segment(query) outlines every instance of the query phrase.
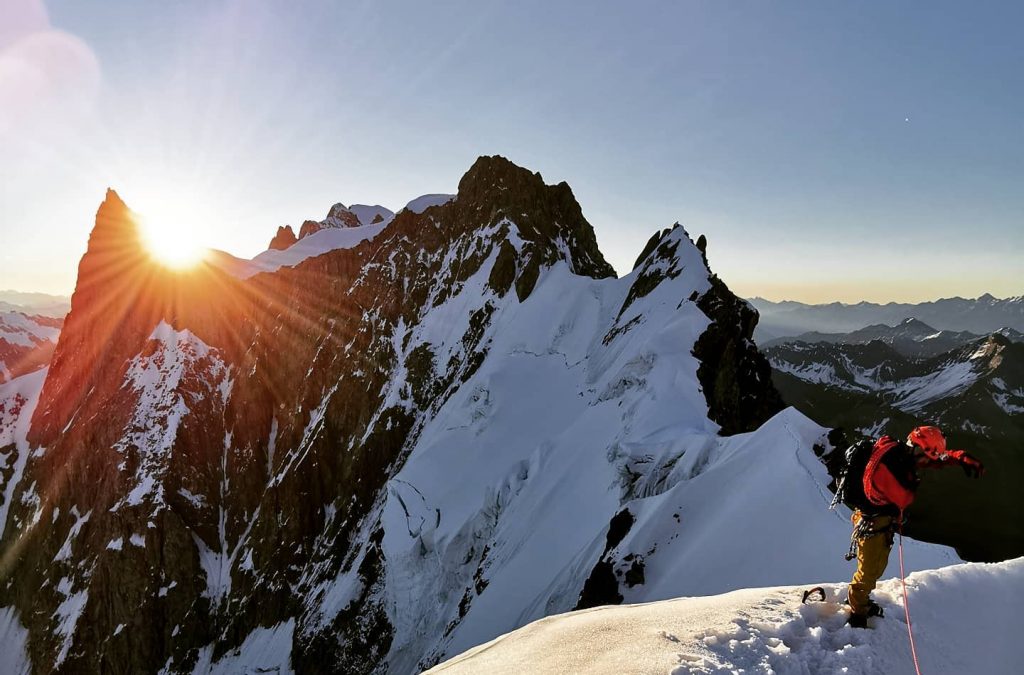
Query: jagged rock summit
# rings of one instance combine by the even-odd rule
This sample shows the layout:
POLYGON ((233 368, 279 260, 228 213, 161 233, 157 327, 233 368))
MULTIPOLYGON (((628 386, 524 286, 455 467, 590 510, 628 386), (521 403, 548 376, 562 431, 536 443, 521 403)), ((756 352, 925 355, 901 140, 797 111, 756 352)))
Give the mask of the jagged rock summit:
POLYGON ((326 229, 358 228, 369 225, 386 224, 394 217, 394 213, 385 207, 378 205, 373 206, 358 204, 348 207, 339 202, 332 206, 323 221, 305 220, 301 226, 298 237, 296 237, 290 225, 279 228, 277 234, 271 242, 269 249, 274 250, 285 250, 301 239, 326 229))
POLYGON ((290 224, 280 227, 268 246, 268 249, 275 250, 285 250, 298 241, 298 240, 290 224))
MULTIPOLYGON (((285 250, 268 251, 244 274, 212 264, 184 274, 155 267, 140 247, 132 214, 112 191, 99 210, 67 320, 46 375, 17 383, 25 400, 4 455, 0 547, 0 608, 14 638, 4 647, 27 658, 36 672, 182 672, 270 668, 351 673, 414 672, 533 619, 577 606, 591 577, 614 599, 647 600, 700 590, 700 575, 680 574, 676 563, 725 553, 708 524, 728 522, 729 538, 774 535, 770 519, 750 533, 702 490, 713 467, 723 476, 768 451, 804 457, 824 430, 782 407, 750 336, 757 313, 730 293, 681 226, 663 232, 632 273, 617 279, 568 184, 554 185, 501 157, 481 157, 460 181, 457 195, 421 202, 379 222, 307 233, 285 250), (606 535, 615 517, 631 523, 615 543, 606 535)), ((764 583, 797 582, 809 569, 798 560, 764 583)), ((746 566, 717 579, 719 586, 745 585, 746 566)), ((816 487, 794 497, 803 505, 822 497, 816 487)), ((784 475, 754 492, 786 485, 784 475)))

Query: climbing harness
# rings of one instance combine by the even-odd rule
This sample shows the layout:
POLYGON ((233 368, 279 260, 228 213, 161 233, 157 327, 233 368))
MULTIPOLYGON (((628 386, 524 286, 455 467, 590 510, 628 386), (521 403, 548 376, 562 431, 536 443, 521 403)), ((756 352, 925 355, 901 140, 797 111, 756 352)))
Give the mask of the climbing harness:
POLYGON ((873 536, 885 534, 892 537, 897 528, 897 524, 895 519, 890 519, 890 523, 884 527, 876 528, 875 523, 875 518, 863 514, 851 533, 851 541, 849 549, 844 559, 848 561, 855 559, 857 556, 859 545, 859 540, 873 536))

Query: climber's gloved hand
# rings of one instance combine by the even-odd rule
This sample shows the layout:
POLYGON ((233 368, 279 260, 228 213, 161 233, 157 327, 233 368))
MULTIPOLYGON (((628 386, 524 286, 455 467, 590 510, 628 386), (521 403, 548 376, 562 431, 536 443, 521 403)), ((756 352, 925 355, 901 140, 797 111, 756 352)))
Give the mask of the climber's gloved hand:
POLYGON ((983 476, 985 472, 984 464, 979 460, 965 451, 957 458, 966 476, 972 478, 979 478, 983 476))

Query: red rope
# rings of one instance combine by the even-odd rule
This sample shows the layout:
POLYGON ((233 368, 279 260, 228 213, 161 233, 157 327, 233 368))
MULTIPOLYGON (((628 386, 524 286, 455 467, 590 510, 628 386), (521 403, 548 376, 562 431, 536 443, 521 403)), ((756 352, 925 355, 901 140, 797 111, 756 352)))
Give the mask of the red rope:
POLYGON ((902 523, 902 512, 900 515, 900 523, 898 528, 899 538, 899 555, 900 571, 903 594, 905 614, 908 629, 908 633, 915 670, 917 675, 921 675, 912 628, 911 620, 909 610, 908 595, 906 583, 906 576, 904 568, 903 546, 902 523))

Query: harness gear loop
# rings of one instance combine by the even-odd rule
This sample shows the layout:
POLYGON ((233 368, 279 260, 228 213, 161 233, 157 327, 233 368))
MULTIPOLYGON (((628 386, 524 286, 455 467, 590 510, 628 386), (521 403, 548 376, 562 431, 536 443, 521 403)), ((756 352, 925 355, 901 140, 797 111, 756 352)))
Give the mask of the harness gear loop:
MULTIPOLYGON (((876 527, 875 519, 879 516, 871 517, 866 515, 861 512, 861 517, 853 529, 851 536, 851 541, 849 549, 844 559, 848 561, 856 559, 859 546, 859 540, 862 539, 884 534, 891 536, 899 528, 896 519, 890 518, 890 522, 886 526, 880 527, 876 527)), ((902 511, 898 522, 902 523, 902 511)))

